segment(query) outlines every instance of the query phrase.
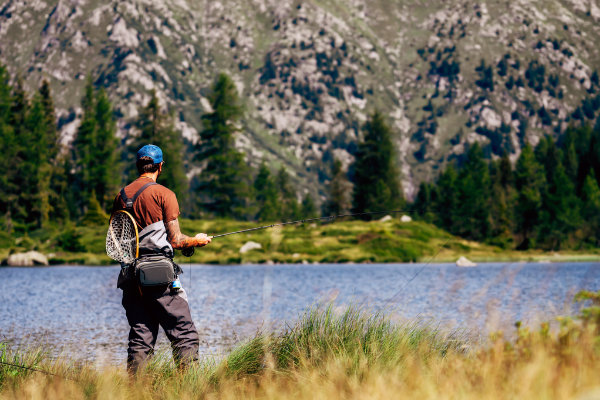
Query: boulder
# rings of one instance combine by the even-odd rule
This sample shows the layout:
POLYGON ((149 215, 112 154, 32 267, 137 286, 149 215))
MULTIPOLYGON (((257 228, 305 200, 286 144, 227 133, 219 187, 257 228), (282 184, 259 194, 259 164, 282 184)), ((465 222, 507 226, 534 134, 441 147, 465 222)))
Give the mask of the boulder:
POLYGON ((22 266, 49 265, 47 257, 43 254, 36 251, 30 251, 28 252, 11 254, 7 259, 3 261, 2 265, 15 266, 22 266))
POLYGON ((247 241, 240 249, 239 251, 242 255, 243 254, 249 251, 262 248, 261 244, 256 242, 251 241, 247 241))
POLYGON ((411 222, 412 220, 412 218, 410 216, 406 215, 402 215, 401 220, 401 222, 407 223, 405 222, 411 222))
POLYGON ((391 215, 387 215, 385 216, 378 221, 382 222, 387 222, 392 220, 392 216, 391 215))
POLYGON ((467 259, 466 257, 462 256, 456 261, 456 265, 459 267, 476 267, 477 265, 477 264, 467 259))

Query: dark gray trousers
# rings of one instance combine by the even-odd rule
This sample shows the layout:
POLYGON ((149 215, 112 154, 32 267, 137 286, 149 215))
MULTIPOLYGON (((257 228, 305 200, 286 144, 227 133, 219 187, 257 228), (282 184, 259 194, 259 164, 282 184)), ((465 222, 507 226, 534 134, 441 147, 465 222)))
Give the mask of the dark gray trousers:
POLYGON ((192 320, 186 293, 183 289, 173 294, 167 286, 151 287, 144 287, 141 291, 136 284, 124 286, 122 304, 125 309, 130 328, 128 344, 128 352, 127 365, 129 371, 135 373, 145 362, 149 356, 153 353, 160 325, 164 330, 171 343, 174 359, 178 365, 184 366, 198 359, 199 341, 199 336, 192 320))

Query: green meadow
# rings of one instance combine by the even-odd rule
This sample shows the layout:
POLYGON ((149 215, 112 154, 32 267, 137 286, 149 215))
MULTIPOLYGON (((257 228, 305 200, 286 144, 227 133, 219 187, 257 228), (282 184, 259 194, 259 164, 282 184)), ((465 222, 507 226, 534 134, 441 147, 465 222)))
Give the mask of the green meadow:
MULTIPOLYGON (((428 223, 418 221, 402 222, 397 218, 384 222, 380 221, 342 220, 325 223, 310 223, 271 228, 217 238, 208 246, 197 249, 190 259, 177 254, 177 263, 227 264, 254 263, 401 263, 454 262, 462 255, 475 262, 544 261, 587 261, 600 260, 600 250, 589 249, 560 252, 545 252, 538 250, 518 251, 467 240, 454 236, 428 223), (257 243, 261 247, 244 252, 239 251, 248 242, 257 243)), ((107 225, 85 224, 56 226, 19 236, 2 235, 0 258, 5 259, 8 254, 36 250, 48 256, 50 264, 104 265, 115 264, 105 254, 105 237, 107 225)), ((201 232, 213 235, 255 227, 257 223, 224 219, 208 220, 193 220, 181 219, 182 231, 189 235, 201 232)))

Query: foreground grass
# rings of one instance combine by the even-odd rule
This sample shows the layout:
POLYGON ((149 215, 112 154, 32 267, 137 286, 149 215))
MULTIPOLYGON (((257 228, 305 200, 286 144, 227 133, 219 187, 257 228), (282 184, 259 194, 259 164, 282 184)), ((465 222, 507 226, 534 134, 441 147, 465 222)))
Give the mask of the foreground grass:
MULTIPOLYGON (((546 253, 539 251, 517 252, 466 240, 453 236, 433 225, 417 221, 403 223, 398 218, 386 222, 351 220, 322 224, 308 224, 267 229, 215 239, 209 246, 197 250, 191 260, 178 256, 177 261, 209 264, 272 263, 340 263, 344 262, 367 263, 411 262, 455 262, 461 255, 478 262, 491 261, 600 261, 600 250, 582 252, 546 253), (241 246, 250 241, 260 244, 262 248, 240 253, 241 246)), ((5 259, 10 252, 17 252, 35 249, 49 255, 50 263, 56 264, 108 265, 113 263, 104 253, 106 226, 82 226, 56 227, 34 232, 30 236, 7 239, 0 250, 0 258, 5 259)), ((181 224, 185 233, 205 232, 211 235, 254 227, 257 223, 227 220, 195 221, 182 219, 181 224)))
POLYGON ((534 332, 519 326, 514 339, 506 340, 499 332, 485 344, 472 345, 455 335, 445 335, 432 327, 394 324, 380 314, 371 314, 353 307, 337 313, 332 307, 310 310, 294 325, 285 331, 275 334, 260 334, 237 347, 221 360, 206 360, 185 371, 176 370, 167 357, 155 357, 142 374, 131 379, 120 369, 96 371, 85 367, 74 370, 64 364, 38 361, 35 366, 64 376, 68 379, 0 366, 0 399, 41 398, 141 399, 244 398, 280 399, 287 398, 313 399, 318 398, 420 398, 431 399, 530 398, 543 399, 598 398, 600 391, 598 372, 600 365, 599 293, 588 295, 596 301, 596 307, 587 308, 579 319, 564 319, 558 332, 551 332, 546 325, 534 332))

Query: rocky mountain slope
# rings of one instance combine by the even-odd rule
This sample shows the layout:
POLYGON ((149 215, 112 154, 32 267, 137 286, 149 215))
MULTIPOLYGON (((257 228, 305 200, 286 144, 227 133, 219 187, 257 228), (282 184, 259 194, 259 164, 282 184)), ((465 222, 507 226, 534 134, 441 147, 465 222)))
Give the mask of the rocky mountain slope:
POLYGON ((323 193, 332 158, 339 158, 346 168, 352 161, 362 123, 376 107, 387 115, 394 130, 405 192, 410 198, 421 179, 432 179, 444 164, 464 153, 465 144, 480 141, 491 158, 506 151, 516 158, 525 140, 535 144, 542 134, 557 134, 571 123, 593 122, 600 107, 599 84, 596 69, 599 62, 600 10, 596 0, 525 0, 476 2, 467 0, 322 0, 316 1, 232 0, 210 1, 171 0, 100 1, 96 0, 6 0, 0 7, 0 61, 22 77, 30 91, 45 77, 52 82, 64 144, 68 145, 76 129, 81 112, 79 104, 86 75, 92 73, 97 85, 106 87, 115 106, 123 142, 133 133, 130 122, 153 88, 174 113, 178 127, 187 141, 196 142, 201 125, 199 116, 209 108, 206 96, 215 76, 223 70, 235 79, 246 110, 237 144, 255 166, 264 158, 274 167, 284 164, 304 190, 323 193))

